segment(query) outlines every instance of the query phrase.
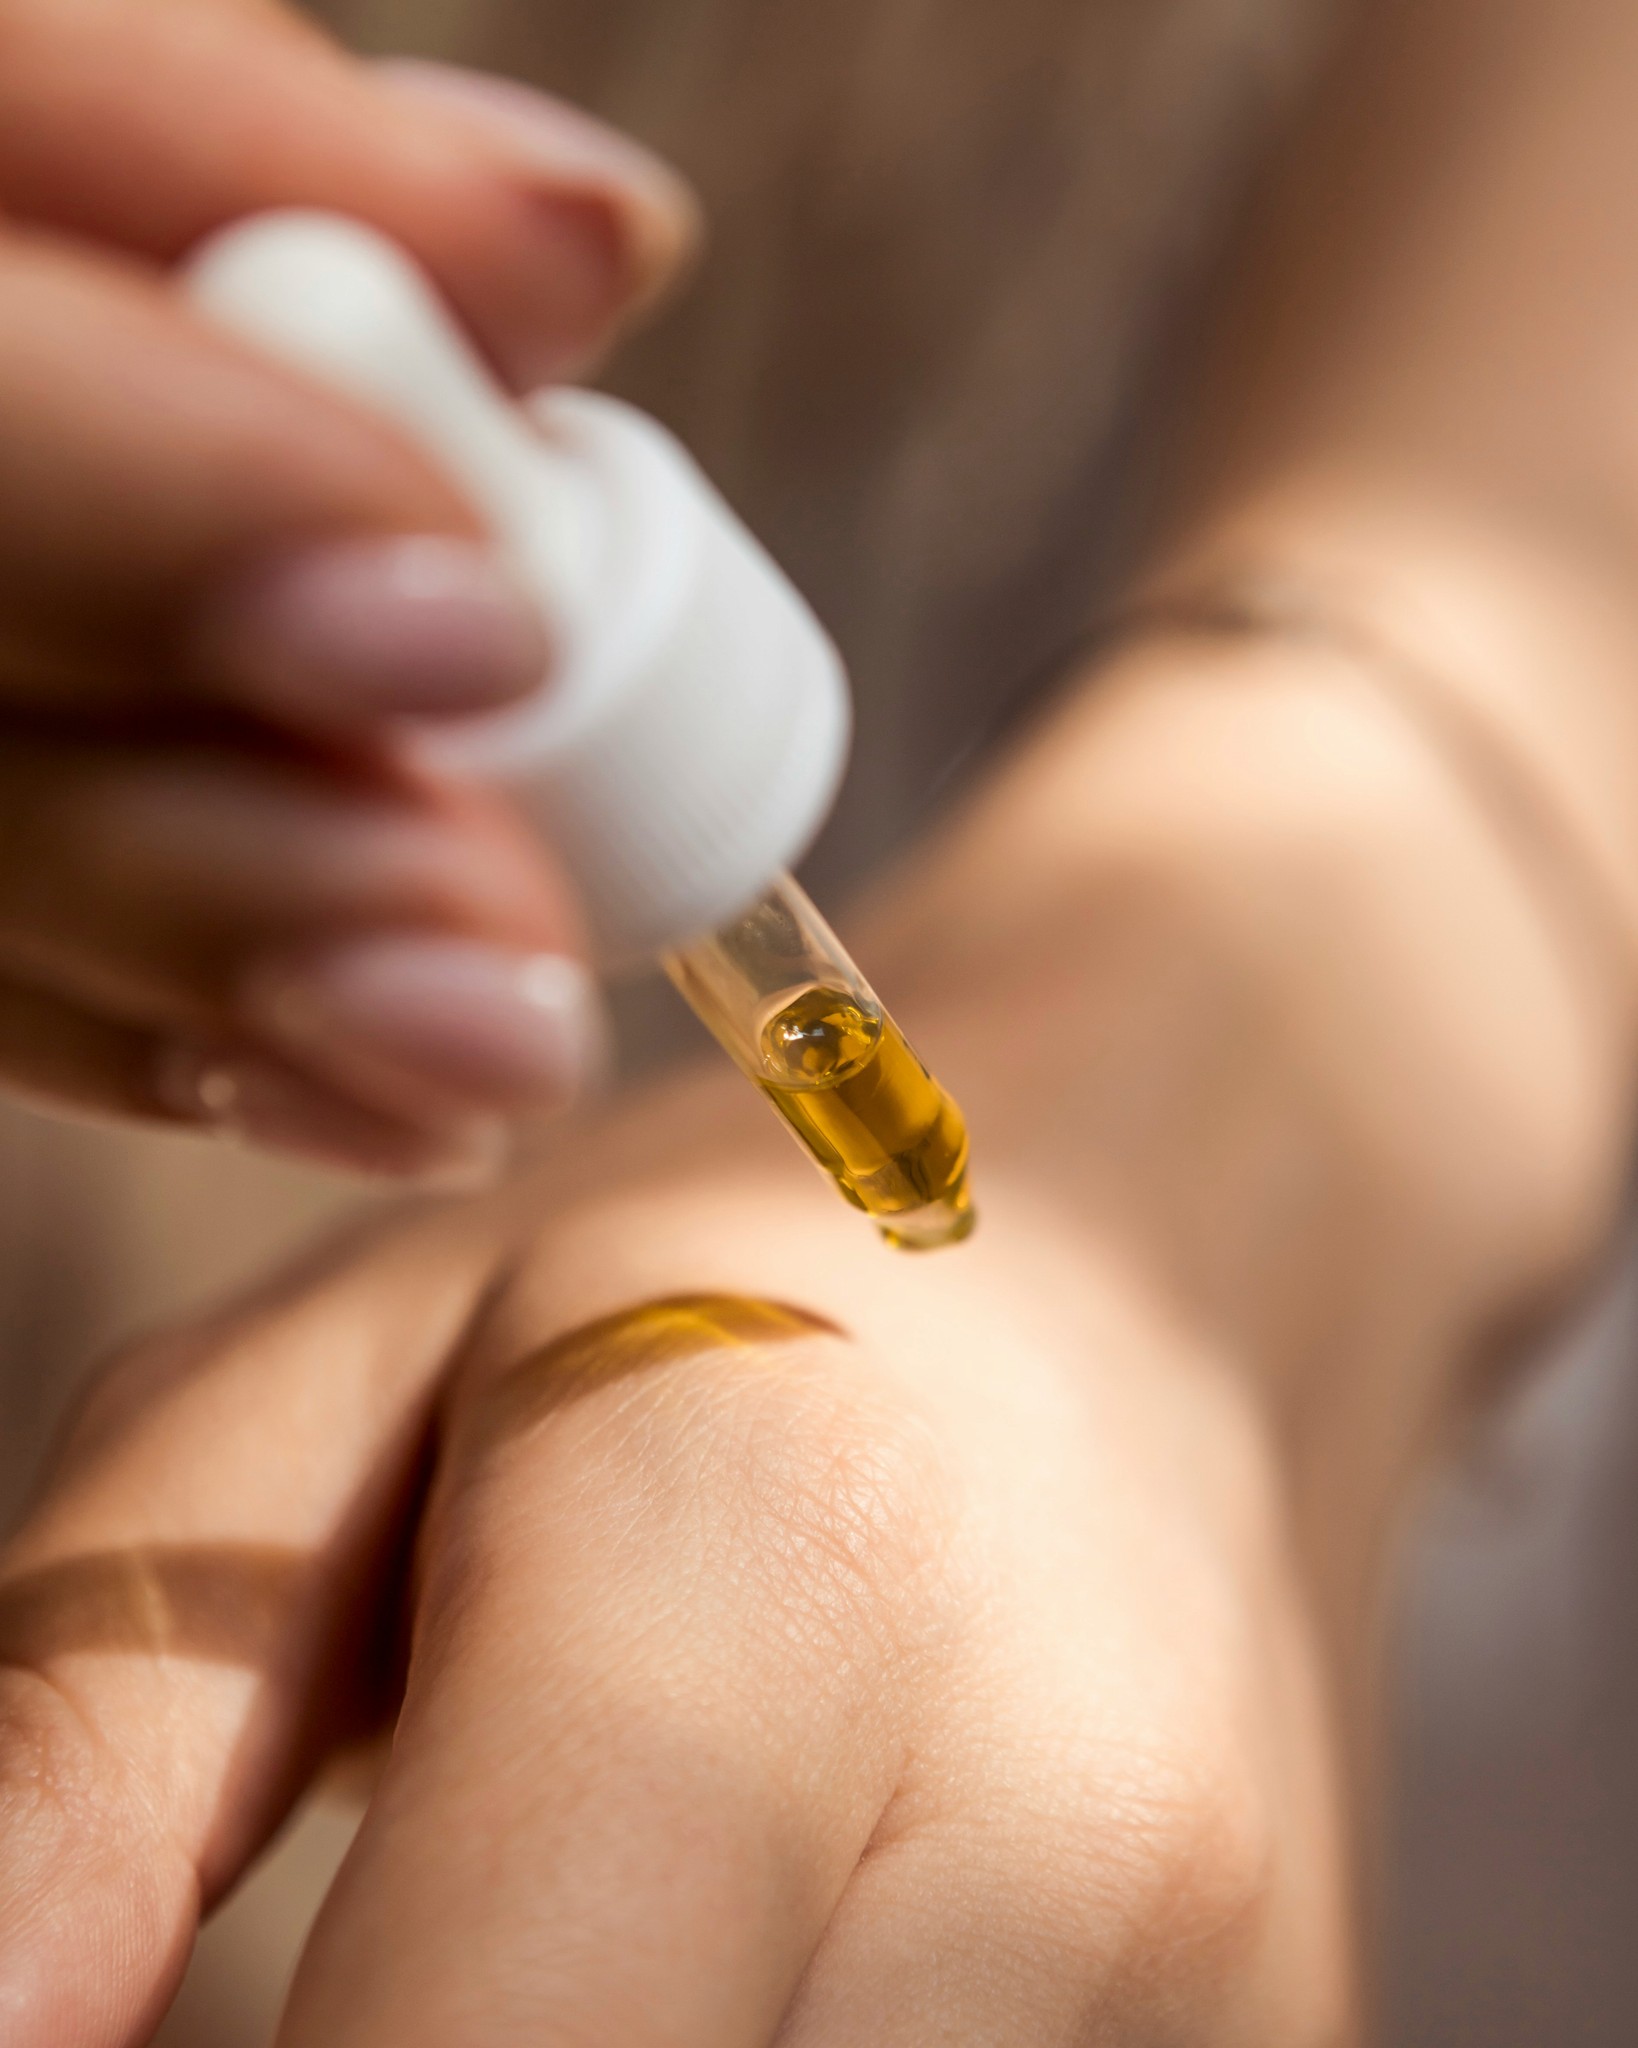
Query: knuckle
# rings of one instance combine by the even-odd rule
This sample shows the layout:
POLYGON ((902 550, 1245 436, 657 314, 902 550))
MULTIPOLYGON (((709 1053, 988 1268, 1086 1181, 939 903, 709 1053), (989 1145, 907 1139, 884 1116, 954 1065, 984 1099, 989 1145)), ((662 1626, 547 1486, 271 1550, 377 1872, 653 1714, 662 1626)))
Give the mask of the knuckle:
MULTIPOLYGON (((1056 1984, 1084 2039, 1164 2040, 1216 2036, 1226 2014, 1243 2010, 1263 1971, 1278 1854, 1275 1818, 1250 1773, 1176 1743, 1082 1748, 1077 1741, 1047 1741, 1025 1766, 1022 1799, 1016 1782, 1003 1787, 1011 1830, 996 1830, 992 1809, 985 1807, 966 1866, 978 1870, 989 1939, 1028 1957, 1035 1976, 1056 1984)), ((1256 2038, 1285 2042, 1321 2038, 1279 2030, 1256 2038)))
MULTIPOLYGON (((1188 1988, 1201 1997, 1215 1994, 1244 1975, 1263 1942, 1274 1889, 1278 1852, 1276 1821, 1266 1794, 1246 1760, 1225 1753, 1221 1741, 1126 1758, 1100 1801, 1100 1811, 1112 1827, 1128 1990, 1141 2001, 1152 1990, 1188 1988)), ((1105 1835, 1101 1850, 1110 1854, 1112 1837, 1105 1835)))
POLYGON ((680 1574, 693 1609, 720 1592, 724 1625, 765 1632, 772 1627, 794 1656, 833 1658, 838 1651, 901 1650, 914 1623, 935 1611, 949 1510, 944 1469, 931 1428, 857 1347, 791 1312, 714 1300, 648 1304, 560 1340, 488 1388, 453 1460, 468 1482, 532 1504, 545 1500, 578 1531, 594 1525, 608 1570, 621 1559, 651 1587, 680 1574))

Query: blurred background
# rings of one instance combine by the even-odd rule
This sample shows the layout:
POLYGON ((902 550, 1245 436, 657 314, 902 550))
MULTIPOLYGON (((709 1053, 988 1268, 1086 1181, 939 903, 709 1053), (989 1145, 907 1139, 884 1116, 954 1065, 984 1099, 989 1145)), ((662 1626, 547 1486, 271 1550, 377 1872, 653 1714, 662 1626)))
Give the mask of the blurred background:
MULTIPOLYGON (((694 288, 613 366, 609 382, 674 424, 815 601, 850 658, 860 707, 856 769, 809 877, 827 902, 901 844, 1061 669, 1097 614, 1145 504, 1145 452, 1257 150, 1302 87, 1335 7, 1323 0, 1014 0, 799 0, 336 0, 313 9, 362 50, 441 56, 516 74, 590 106, 670 154, 704 194, 712 247, 694 288)), ((1638 1559, 1638 1252, 1623 1258, 1428 1501, 1401 1599, 1381 1962, 1392 2048, 1631 2048, 1638 1996, 1638 1654, 1627 1612, 1638 1559)), ((0 1109, 0 1513, 14 1513, 75 1385, 111 1342, 233 1285, 364 1197, 353 1187, 196 1140, 101 1132, 0 1109)), ((351 1832, 344 1807, 318 1805, 304 1814, 208 1930, 163 2048, 257 2048, 267 2043, 301 1934, 351 1832)), ((628 1066, 651 1064, 671 1051, 676 1013, 640 989, 622 1000, 628 1066)))

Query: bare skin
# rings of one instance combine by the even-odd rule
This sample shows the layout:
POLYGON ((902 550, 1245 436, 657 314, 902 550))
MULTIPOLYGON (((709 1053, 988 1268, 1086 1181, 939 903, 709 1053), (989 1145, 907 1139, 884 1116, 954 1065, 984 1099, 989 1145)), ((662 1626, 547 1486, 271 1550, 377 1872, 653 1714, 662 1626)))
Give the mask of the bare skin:
POLYGON ((1351 1810, 1367 1769, 1376 1603, 1398 1508, 1498 1324, 1560 1282, 1587 1250, 1615 1152, 1596 1092, 1604 1053, 1504 850, 1418 730, 1311 650, 1134 648, 1034 744, 876 909, 870 957, 894 961, 891 999, 973 1118, 985 1222, 970 1246, 922 1260, 891 1257, 803 1163, 737 1075, 708 1067, 574 1133, 573 1163, 343 1249, 193 1332, 138 1348, 96 1394, 5 1564, 0 1976, 16 2042, 140 2043, 180 1971, 199 1910, 231 1883, 335 1739, 389 1712, 393 1754, 301 1968, 286 2043, 731 2042, 1209 2040, 1316 2047, 1356 2037, 1351 1810), (1524 1084, 1538 1068, 1580 1079, 1545 1102, 1524 1084), (1263 893, 1298 845, 1302 887, 1263 893), (400 1626, 410 1642, 402 1699, 390 1674, 400 1626), (1453 962, 1405 1005, 1413 968, 1453 962))
POLYGON ((1174 524, 1141 589, 1148 620, 869 910, 858 936, 889 1001, 971 1116, 985 1224, 970 1245, 920 1264, 891 1259, 800 1163, 735 1075, 686 1076, 575 1133, 559 1164, 481 1201, 409 1218, 114 1368, 0 1567, 7 1686, 0 1698, 0 2007, 20 2048, 142 2042, 181 1968, 199 1909, 229 1885, 336 1740, 387 1714, 395 1747, 295 1985, 285 2044, 492 2043, 1217 2042, 1333 2048, 1367 2027, 1353 1949, 1382 1585, 1403 1500, 1516 1331, 1550 1311, 1602 1245, 1621 1185, 1633 1098, 1631 632, 1620 539, 1631 474, 1617 437, 1630 245, 1606 173, 1631 150, 1626 15, 1606 5, 1447 5, 1375 9, 1274 193, 1208 376, 1174 524), (1544 204, 1491 219, 1509 161, 1544 204), (1519 298, 1520 264, 1555 285, 1519 298))
POLYGON ((550 665, 547 631, 508 581, 469 506, 391 430, 211 332, 181 303, 169 268, 212 230, 262 208, 311 204, 353 213, 392 233, 426 265, 499 366, 521 385, 583 365, 665 283, 690 241, 691 207, 679 182, 645 154, 568 109, 519 91, 500 111, 430 70, 372 71, 262 0, 6 0, 0 14, 0 1082, 80 1110, 170 1119, 213 1112, 212 1081, 245 1136, 354 1165, 409 1172, 468 1159, 481 1121, 572 1093, 574 1060, 493 1060, 483 1073, 423 1046, 418 1117, 401 1111, 408 1089, 367 1038, 351 1044, 339 1013, 304 1037, 282 1032, 277 991, 328 966, 330 986, 370 941, 455 941, 469 987, 484 972, 502 1002, 508 963, 579 950, 574 904, 537 844, 492 800, 435 786, 405 766, 393 735, 405 720, 493 709, 537 686, 550 665))

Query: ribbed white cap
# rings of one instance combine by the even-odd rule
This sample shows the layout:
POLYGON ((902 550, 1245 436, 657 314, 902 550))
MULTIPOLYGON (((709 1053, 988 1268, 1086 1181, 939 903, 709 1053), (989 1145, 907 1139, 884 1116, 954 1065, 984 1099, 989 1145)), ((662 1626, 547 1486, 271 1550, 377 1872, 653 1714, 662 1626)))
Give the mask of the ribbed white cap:
POLYGON ((287 213, 259 217, 212 238, 190 264, 187 288, 202 310, 269 351, 381 409, 409 430, 471 498, 542 603, 558 655, 540 693, 512 711, 440 727, 435 758, 509 788, 557 849, 582 895, 599 958, 607 966, 645 957, 727 921, 805 850, 829 810, 845 761, 851 720, 845 678, 835 650, 808 607, 671 435, 638 410, 588 391, 552 390, 517 408, 499 391, 412 261, 373 231, 334 215, 287 213))

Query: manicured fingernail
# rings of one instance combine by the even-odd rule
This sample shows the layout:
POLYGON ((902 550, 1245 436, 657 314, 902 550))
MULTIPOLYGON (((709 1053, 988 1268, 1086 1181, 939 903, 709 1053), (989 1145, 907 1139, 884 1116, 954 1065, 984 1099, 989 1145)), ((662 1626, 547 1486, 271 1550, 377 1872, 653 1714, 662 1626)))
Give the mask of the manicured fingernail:
POLYGON ((513 154, 520 168, 542 179, 541 207, 564 231, 563 259, 577 263, 585 273, 581 287, 593 319, 609 318, 642 302, 672 276, 699 240, 700 210, 688 184, 658 156, 576 108, 514 80, 439 63, 410 59, 387 59, 379 67, 390 83, 456 111, 513 154))
POLYGON ((216 687, 259 710, 308 724, 343 725, 383 717, 472 713, 507 703, 542 683, 550 659, 545 630, 537 610, 490 549, 452 537, 411 536, 340 541, 288 553, 244 568, 209 597, 195 623, 189 654, 194 667, 216 687))
POLYGON ((447 1185, 471 1185, 492 1179, 505 1161, 509 1143, 499 1120, 485 1117, 446 1130, 426 1131, 391 1121, 257 1054, 177 1040, 163 1048, 153 1078, 158 1102, 175 1117, 257 1146, 348 1169, 447 1185))
POLYGON ((394 1112, 423 1122, 448 1116, 456 1108, 516 1111, 565 1107, 602 1069, 605 1038, 595 984, 580 964, 556 954, 519 955, 467 940, 396 935, 361 940, 253 976, 244 993, 245 1014, 258 1030, 350 1089, 394 1112))

